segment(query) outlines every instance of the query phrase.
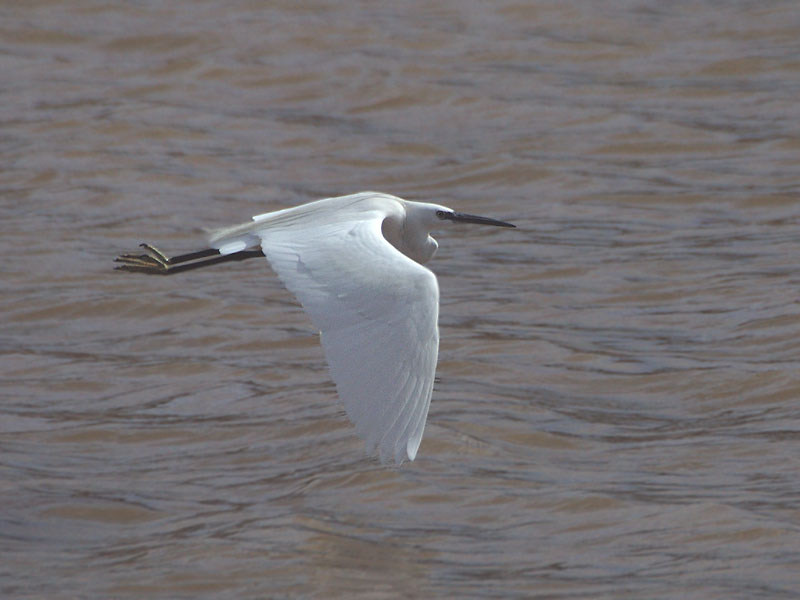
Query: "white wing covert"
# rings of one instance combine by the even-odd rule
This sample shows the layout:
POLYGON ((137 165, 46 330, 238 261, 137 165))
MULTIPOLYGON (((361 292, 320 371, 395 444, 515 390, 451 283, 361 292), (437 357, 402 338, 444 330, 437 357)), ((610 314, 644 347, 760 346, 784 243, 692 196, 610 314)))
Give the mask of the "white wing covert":
POLYGON ((432 272, 404 255, 386 241, 381 230, 384 215, 377 213, 365 221, 363 213, 356 219, 306 226, 301 223, 284 223, 282 227, 251 228, 260 239, 263 252, 285 285, 299 300, 321 333, 321 340, 334 382, 347 413, 372 454, 377 448, 382 462, 414 460, 421 440, 431 398, 438 351, 438 284, 432 272))

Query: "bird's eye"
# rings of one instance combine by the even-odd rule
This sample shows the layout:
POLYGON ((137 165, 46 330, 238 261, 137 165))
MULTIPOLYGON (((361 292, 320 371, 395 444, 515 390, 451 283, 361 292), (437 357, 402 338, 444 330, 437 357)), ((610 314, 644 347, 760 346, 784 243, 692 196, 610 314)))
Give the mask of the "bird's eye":
POLYGON ((437 210, 436 212, 436 216, 440 219, 444 219, 445 218, 447 214, 446 212, 441 210, 437 210))

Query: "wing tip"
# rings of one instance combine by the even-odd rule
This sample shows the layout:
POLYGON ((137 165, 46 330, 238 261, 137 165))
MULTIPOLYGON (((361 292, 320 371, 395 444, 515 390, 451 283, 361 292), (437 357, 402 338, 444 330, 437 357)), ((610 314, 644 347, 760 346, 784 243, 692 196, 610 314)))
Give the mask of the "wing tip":
MULTIPOLYGON (((400 466, 407 461, 412 462, 415 460, 419 443, 413 444, 413 440, 409 440, 404 444, 400 442, 395 446, 384 447, 377 449, 377 457, 382 465, 389 466, 391 465, 400 466)), ((371 448, 367 447, 368 454, 372 454, 376 453, 376 447, 371 448)))
POLYGON ((412 462, 415 460, 417 453, 421 441, 420 439, 416 439, 412 438, 408 439, 405 450, 409 461, 412 462))

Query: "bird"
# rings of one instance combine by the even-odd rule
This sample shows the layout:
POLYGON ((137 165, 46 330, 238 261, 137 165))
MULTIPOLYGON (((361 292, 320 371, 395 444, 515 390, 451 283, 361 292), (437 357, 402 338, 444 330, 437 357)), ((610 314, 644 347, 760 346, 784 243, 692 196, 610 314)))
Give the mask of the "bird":
POLYGON ((329 198, 254 216, 251 222, 210 231, 208 249, 170 257, 148 243, 140 244, 146 254, 121 254, 115 259, 120 270, 152 274, 169 275, 224 262, 264 256, 287 288, 297 298, 318 331, 331 376, 344 409, 371 456, 376 454, 383 465, 414 460, 421 442, 432 395, 439 345, 439 290, 436 276, 425 265, 434 255, 439 245, 429 232, 462 223, 514 228, 512 223, 459 212, 437 204, 405 200, 386 193, 362 192, 329 198))

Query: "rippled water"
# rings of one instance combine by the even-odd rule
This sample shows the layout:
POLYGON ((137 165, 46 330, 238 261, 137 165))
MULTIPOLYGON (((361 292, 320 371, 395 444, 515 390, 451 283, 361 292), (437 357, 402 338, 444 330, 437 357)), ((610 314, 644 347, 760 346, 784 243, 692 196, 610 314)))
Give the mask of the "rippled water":
POLYGON ((0 290, 0 593, 7 598, 522 597, 557 598, 795 598, 800 588, 800 310, 799 299, 800 8, 793 2, 370 2, 41 2, 0 5, 0 290), (340 409, 311 323, 265 264, 254 261, 161 279, 114 272, 112 258, 146 240, 174 253, 201 247, 204 228, 228 225, 269 210, 367 188, 514 221, 518 231, 457 230, 443 233, 435 262, 442 292, 440 365, 426 434, 415 462, 393 470, 368 457, 340 409))

